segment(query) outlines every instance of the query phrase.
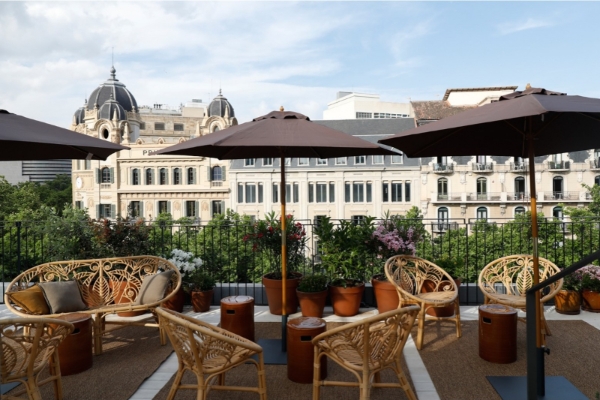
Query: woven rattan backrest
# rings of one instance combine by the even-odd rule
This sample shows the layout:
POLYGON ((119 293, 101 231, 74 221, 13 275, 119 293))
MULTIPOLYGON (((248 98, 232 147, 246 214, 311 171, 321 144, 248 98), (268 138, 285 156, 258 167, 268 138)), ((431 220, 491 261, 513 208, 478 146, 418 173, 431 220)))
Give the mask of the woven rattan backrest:
POLYGON ((29 372, 34 373, 45 367, 56 348, 73 330, 73 325, 66 321, 44 318, 10 318, 0 320, 0 340, 1 344, 0 361, 0 381, 5 382, 12 378, 25 377, 29 372))
POLYGON ((427 290, 432 292, 443 291, 457 291, 456 284, 449 274, 439 267, 427 260, 417 257, 406 255, 399 255, 392 257, 386 261, 385 267, 385 273, 388 280, 394 284, 402 296, 410 298, 422 292, 424 284, 428 286, 427 290))
MULTIPOLYGON (((529 255, 512 255, 497 259, 486 265, 480 273, 478 280, 479 286, 483 292, 491 295, 504 293, 524 297, 528 289, 532 287, 533 283, 533 256, 529 255)), ((540 282, 559 272, 560 268, 550 261, 540 257, 539 260, 539 277, 540 282)), ((562 279, 549 285, 546 293, 541 300, 546 301, 551 298, 562 288, 563 281, 562 279)))

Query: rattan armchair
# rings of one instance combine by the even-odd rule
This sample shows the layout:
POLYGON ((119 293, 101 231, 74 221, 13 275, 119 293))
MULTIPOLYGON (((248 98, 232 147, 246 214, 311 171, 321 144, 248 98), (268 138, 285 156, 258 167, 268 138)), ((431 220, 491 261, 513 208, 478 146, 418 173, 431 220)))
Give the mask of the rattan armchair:
POLYGON ((410 400, 417 399, 401 367, 402 352, 420 307, 414 306, 400 308, 377 315, 324 332, 311 340, 314 346, 313 400, 320 399, 320 386, 341 386, 360 387, 360 400, 369 400, 371 387, 402 388, 410 400), (358 382, 350 382, 319 380, 321 361, 321 357, 328 357, 345 369, 349 371, 357 378, 358 382), (399 379, 399 383, 381 383, 380 372, 388 368, 392 369, 399 379))
MULTIPOLYGON (((533 255, 512 255, 497 259, 486 265, 479 274, 478 285, 484 295, 484 304, 501 304, 516 308, 525 312, 526 306, 526 291, 533 286, 533 255)), ((548 260, 540 257, 539 262, 539 281, 541 282, 560 272, 560 268, 548 260)), ((563 278, 548 286, 546 290, 542 295, 540 301, 543 310, 543 304, 554 298, 563 286, 563 278)), ((543 336, 551 334, 542 311, 541 316, 542 324, 541 328, 543 336)), ((518 320, 525 321, 524 317, 518 320)))
POLYGON ((197 400, 205 400, 209 390, 228 390, 252 392, 258 393, 261 400, 266 400, 266 382, 262 347, 253 342, 228 331, 182 314, 158 307, 156 310, 161 328, 165 330, 177 354, 179 366, 173 385, 168 395, 168 399, 172 400, 179 389, 190 389, 197 390, 197 400), (258 375, 258 387, 225 386, 225 373, 245 363, 253 363, 257 367, 258 375), (180 384, 185 370, 193 372, 197 378, 197 385, 180 384), (258 361, 250 357, 257 355, 258 361))
POLYGON ((447 320, 455 322, 457 337, 461 337, 462 333, 460 323, 460 311, 458 293, 458 288, 453 278, 441 268, 425 259, 407 255, 400 255, 389 258, 385 265, 385 273, 387 278, 395 287, 400 298, 399 307, 409 304, 418 304, 421 308, 418 317, 418 329, 416 346, 419 350, 423 347, 424 326, 425 320, 447 320), (450 317, 439 317, 426 315, 427 310, 434 307, 444 307, 449 305, 454 305, 454 315, 450 317))
POLYGON ((1 394, 2 399, 21 399, 17 396, 26 392, 30 400, 43 400, 38 387, 53 381, 55 398, 59 400, 63 398, 60 368, 57 347, 74 329, 73 324, 62 320, 43 318, 11 318, 0 320, 0 342, 1 346, 0 359, 0 380, 2 384, 17 382, 22 383, 25 389, 10 396, 1 394), (40 373, 49 365, 49 377, 40 380, 40 373))

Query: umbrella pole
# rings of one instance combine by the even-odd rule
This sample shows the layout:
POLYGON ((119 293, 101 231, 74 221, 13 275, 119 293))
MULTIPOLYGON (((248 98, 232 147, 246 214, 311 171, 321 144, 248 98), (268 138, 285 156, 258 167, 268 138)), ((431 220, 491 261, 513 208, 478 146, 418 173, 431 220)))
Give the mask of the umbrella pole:
POLYGON ((281 170, 281 233, 282 237, 281 248, 281 260, 282 282, 282 352, 286 352, 287 348, 287 321, 288 317, 286 311, 286 292, 287 270, 287 253, 286 238, 287 234, 286 219, 286 192, 285 169, 285 158, 282 153, 280 160, 281 170))

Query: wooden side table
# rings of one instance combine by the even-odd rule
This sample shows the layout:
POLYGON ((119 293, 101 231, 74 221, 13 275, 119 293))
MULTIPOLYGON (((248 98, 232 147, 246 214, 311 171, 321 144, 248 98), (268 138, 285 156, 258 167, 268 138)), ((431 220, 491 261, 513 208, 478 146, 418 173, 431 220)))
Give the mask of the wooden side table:
POLYGON ((221 308, 220 327, 254 342, 254 298, 250 296, 240 295, 238 296, 231 296, 221 299, 221 308))
MULTIPOLYGON (((312 317, 301 317, 292 319, 287 322, 287 346, 288 360, 287 365, 288 379, 297 383, 313 383, 314 363, 314 347, 312 343, 312 339, 326 330, 326 321, 320 318, 312 317)), ((327 376, 327 357, 321 357, 320 375, 319 380, 324 380, 327 376)))
POLYGON ((92 318, 90 314, 76 313, 72 313, 56 318, 70 322, 74 325, 74 329, 58 347, 61 375, 65 376, 80 373, 92 367, 93 361, 92 318))
POLYGON ((508 306, 497 304, 487 304, 479 307, 479 354, 481 358, 489 362, 506 364, 516 361, 517 357, 517 310, 508 306))

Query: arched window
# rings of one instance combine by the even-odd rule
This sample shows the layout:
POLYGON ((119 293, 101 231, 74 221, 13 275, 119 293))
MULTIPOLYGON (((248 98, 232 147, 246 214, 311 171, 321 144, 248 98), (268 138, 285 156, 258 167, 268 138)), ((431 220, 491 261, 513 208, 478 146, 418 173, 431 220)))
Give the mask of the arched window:
POLYGON ((600 176, 595 176, 594 179, 594 185, 600 185, 600 176))
POLYGON ((487 220, 488 216, 488 211, 486 207, 478 207, 476 211, 476 218, 479 220, 487 220))
POLYGON ((479 200, 483 200, 487 199, 487 179, 485 178, 478 178, 477 181, 477 199, 479 200))
POLYGON ((525 198, 525 181, 524 177, 520 176, 516 177, 514 182, 515 188, 514 199, 517 200, 521 200, 525 198))
POLYGON ((558 206, 557 206, 553 208, 553 217, 557 219, 563 219, 563 211, 562 207, 558 206))
POLYGON ((167 171, 165 168, 161 168, 159 171, 159 184, 162 185, 166 185, 167 183, 167 171))
POLYGON ((181 172, 179 168, 175 168, 173 171, 173 184, 176 185, 180 185, 181 183, 181 172))
POLYGON ((448 198, 448 182, 447 178, 441 178, 439 179, 438 180, 438 200, 447 200, 448 198))
POLYGON ((212 168, 211 179, 213 181, 222 181, 223 179, 222 173, 222 169, 220 166, 216 166, 212 168))
POLYGON ((105 167, 103 168, 102 169, 102 183, 111 183, 111 179, 110 168, 106 167, 105 167))
POLYGON ((213 130, 213 132, 216 132, 220 130, 221 129, 217 126, 215 126, 213 130))
POLYGON ((188 168, 187 171, 187 184, 194 184, 196 183, 195 176, 195 172, 194 168, 188 168))
POLYGON ((132 174, 132 185, 139 185, 140 183, 140 177, 139 170, 137 169, 133 169, 132 174))
POLYGON ((526 210, 525 211, 525 207, 521 206, 519 206, 514 209, 514 214, 515 216, 519 214, 524 214, 526 210))
POLYGON ((153 176, 152 169, 146 169, 146 185, 152 185, 153 183, 153 176))
POLYGON ((440 230, 447 230, 448 226, 449 212, 447 207, 440 207, 437 212, 438 224, 439 231, 440 230))
POLYGON ((563 177, 559 176, 553 178, 553 198, 558 200, 563 199, 563 177))

